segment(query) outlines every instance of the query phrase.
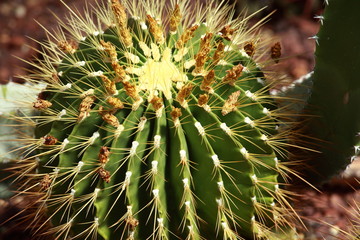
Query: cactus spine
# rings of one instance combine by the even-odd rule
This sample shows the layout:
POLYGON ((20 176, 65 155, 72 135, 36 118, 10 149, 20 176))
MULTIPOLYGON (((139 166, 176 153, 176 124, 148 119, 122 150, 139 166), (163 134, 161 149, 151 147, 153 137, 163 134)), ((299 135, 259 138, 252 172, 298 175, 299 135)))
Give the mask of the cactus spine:
MULTIPOLYGON (((34 232, 40 236, 52 235, 59 239, 223 239, 279 239, 276 233, 282 231, 291 212, 279 182, 287 176, 286 167, 280 160, 285 157, 289 130, 279 131, 278 125, 287 125, 286 116, 278 112, 275 102, 268 92, 270 86, 255 59, 264 54, 255 28, 246 29, 246 20, 231 20, 232 7, 191 5, 189 1, 173 2, 168 7, 162 2, 142 1, 139 7, 130 2, 113 0, 107 5, 99 5, 82 17, 72 10, 68 22, 60 25, 71 34, 49 32, 49 41, 42 44, 44 60, 34 65, 39 71, 26 79, 31 82, 47 81, 47 86, 32 105, 40 111, 38 116, 26 120, 36 124, 35 138, 23 140, 28 143, 15 167, 24 183, 20 188, 23 194, 40 194, 40 200, 33 205, 38 210, 31 216, 34 232), (99 20, 91 21, 93 15, 99 20)), ((270 62, 277 62, 281 54, 280 43, 266 50, 270 62)))

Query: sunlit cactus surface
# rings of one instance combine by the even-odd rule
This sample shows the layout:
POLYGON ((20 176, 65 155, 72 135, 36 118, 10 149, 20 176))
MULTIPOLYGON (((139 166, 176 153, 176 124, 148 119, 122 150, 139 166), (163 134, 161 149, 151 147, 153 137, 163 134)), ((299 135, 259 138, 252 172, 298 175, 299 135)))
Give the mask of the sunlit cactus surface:
POLYGON ((263 70, 266 64, 276 64, 281 56, 281 45, 275 41, 270 42, 257 34, 262 21, 248 28, 246 18, 233 17, 233 7, 209 2, 204 5, 196 4, 189 1, 167 2, 145 0, 137 2, 113 0, 106 4, 98 4, 81 16, 71 8, 67 22, 61 22, 57 33, 47 31, 49 41, 42 43, 42 59, 31 64, 38 70, 24 78, 33 83, 46 81, 47 86, 35 102, 29 103, 40 113, 34 117, 22 117, 17 120, 35 125, 35 136, 23 139, 27 146, 19 150, 22 156, 12 169, 18 172, 21 193, 39 197, 29 208, 36 210, 28 218, 35 237, 49 239, 163 239, 279 239, 278 234, 284 231, 291 213, 282 185, 288 173, 282 159, 286 158, 290 127, 286 127, 290 119, 276 106, 274 98, 268 93, 272 84, 263 70))

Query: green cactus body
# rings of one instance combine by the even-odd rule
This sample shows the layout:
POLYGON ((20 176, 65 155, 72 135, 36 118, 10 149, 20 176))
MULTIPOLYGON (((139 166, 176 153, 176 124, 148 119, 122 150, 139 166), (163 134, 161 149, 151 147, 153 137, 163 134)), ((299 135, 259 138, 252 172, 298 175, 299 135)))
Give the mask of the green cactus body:
POLYGON ((39 213, 46 207, 47 222, 37 223, 36 231, 54 235, 58 239, 251 239, 277 239, 276 234, 286 222, 285 216, 289 215, 283 190, 279 188, 278 175, 285 176, 284 167, 278 160, 285 155, 286 133, 278 134, 277 125, 279 121, 274 102, 269 94, 264 75, 251 56, 242 49, 246 42, 256 42, 254 30, 246 30, 244 21, 230 20, 231 7, 192 6, 186 1, 172 5, 168 14, 164 3, 143 2, 144 6, 136 7, 129 0, 120 5, 116 0, 106 6, 98 6, 94 15, 107 26, 104 31, 87 17, 81 18, 73 12, 69 25, 64 24, 78 44, 77 48, 63 34, 52 35, 55 39, 43 45, 46 50, 44 67, 39 67, 40 74, 30 81, 47 80, 48 85, 34 105, 41 113, 37 118, 36 137, 32 145, 32 154, 27 154, 21 162, 34 162, 38 169, 36 173, 27 174, 29 184, 33 184, 29 191, 40 191, 42 195, 39 213))
POLYGON ((316 53, 316 65, 314 70, 312 94, 305 109, 306 113, 317 117, 307 120, 307 131, 305 134, 317 139, 322 139, 317 148, 320 153, 310 158, 309 164, 316 173, 307 174, 308 176, 307 180, 313 183, 319 183, 335 175, 345 168, 359 153, 358 135, 360 131, 360 113, 359 109, 360 95, 360 83, 358 76, 357 68, 360 64, 360 56, 359 45, 357 40, 360 36, 360 32, 358 28, 354 27, 354 23, 359 22, 360 18, 356 11, 360 6, 360 2, 355 0, 348 1, 344 6, 344 1, 332 0, 325 9, 324 15, 319 17, 322 25, 318 34, 314 38, 317 44, 316 53), (347 58, 349 62, 342 61, 347 58))

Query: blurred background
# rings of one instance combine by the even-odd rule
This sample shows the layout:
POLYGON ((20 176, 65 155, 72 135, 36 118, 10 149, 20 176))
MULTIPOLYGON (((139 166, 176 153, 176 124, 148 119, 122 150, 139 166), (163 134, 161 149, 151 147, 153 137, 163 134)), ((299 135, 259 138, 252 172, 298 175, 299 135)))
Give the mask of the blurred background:
MULTIPOLYGON (((295 80, 313 70, 314 58, 315 40, 308 39, 317 34, 320 24, 316 16, 321 15, 324 7, 323 0, 230 0, 230 2, 235 3, 237 14, 247 9, 248 14, 266 6, 264 10, 258 14, 250 21, 255 22, 263 17, 276 10, 265 25, 263 29, 265 36, 274 37, 281 42, 283 56, 286 60, 280 62, 277 68, 288 76, 289 81, 295 80)), ((26 68, 32 68, 26 61, 39 56, 35 50, 39 48, 39 44, 31 39, 41 41, 45 39, 45 33, 41 25, 48 29, 56 27, 56 22, 51 12, 63 19, 68 10, 59 0, 0 0, 0 84, 5 84, 10 81, 17 82, 23 81, 15 76, 26 74, 26 68)), ((356 182, 359 171, 355 165, 344 174, 338 176, 321 188, 321 193, 309 188, 304 188, 296 190, 299 195, 294 202, 294 206, 304 218, 304 222, 309 232, 301 234, 300 239, 345 239, 340 230, 347 230, 350 225, 347 219, 353 217, 354 211, 354 201, 360 201, 360 193, 349 184, 356 182), (320 223, 322 221, 328 221, 332 226, 320 223)), ((21 211, 28 200, 17 197, 12 197, 9 187, 9 181, 0 183, 0 240, 23 239, 34 239, 25 231, 20 230, 17 226, 24 214, 21 211), (16 215, 15 219, 6 220, 16 215)), ((84 6, 85 0, 63 0, 70 6, 80 9, 84 6)), ((301 233, 305 226, 299 225, 299 230, 301 233)), ((0 179, 5 175, 0 170, 0 179)), ((88 0, 87 3, 92 3, 96 0, 88 0)), ((4 168, 4 162, 0 167, 4 168)))

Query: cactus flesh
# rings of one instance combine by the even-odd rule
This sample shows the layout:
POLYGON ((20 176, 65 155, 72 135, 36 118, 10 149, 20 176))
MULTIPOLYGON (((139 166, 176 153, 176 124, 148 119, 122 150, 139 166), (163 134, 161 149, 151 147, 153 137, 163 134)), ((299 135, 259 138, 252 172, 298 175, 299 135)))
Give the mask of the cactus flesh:
POLYGON ((343 169, 359 155, 360 110, 359 106, 360 98, 360 82, 358 78, 357 68, 360 64, 360 56, 359 45, 357 40, 360 35, 360 31, 352 24, 360 21, 360 17, 354 9, 360 8, 360 2, 355 0, 349 0, 344 6, 343 1, 331 0, 325 10, 324 15, 319 17, 322 25, 319 32, 315 38, 317 43, 316 54, 316 65, 314 71, 312 93, 305 111, 307 115, 316 116, 307 121, 307 129, 305 133, 315 139, 326 140, 321 142, 317 148, 320 153, 311 157, 309 162, 316 174, 312 173, 308 175, 307 180, 313 183, 318 183, 327 179, 333 176, 343 169), (348 59, 350 62, 344 62, 343 59, 348 59))
POLYGON ((38 73, 27 77, 30 82, 46 81, 48 85, 33 104, 40 114, 27 120, 36 124, 35 139, 25 139, 28 143, 15 167, 20 173, 19 178, 25 182, 20 188, 23 194, 40 194, 40 199, 32 207, 37 207, 34 216, 29 216, 36 234, 43 236, 51 235, 59 239, 277 239, 276 232, 281 232, 290 213, 280 181, 286 177, 286 168, 282 160, 286 154, 288 132, 277 130, 284 117, 280 118, 263 72, 255 60, 268 53, 268 62, 278 62, 281 54, 279 42, 263 52, 262 46, 256 34, 257 28, 246 28, 246 19, 231 20, 231 6, 201 5, 183 1, 176 5, 172 0, 170 5, 144 0, 136 6, 130 1, 113 0, 107 5, 99 4, 81 18, 73 9, 67 23, 62 23, 59 33, 49 33, 49 41, 42 44, 44 60, 37 62, 38 73), (99 19, 93 22, 92 15, 99 19))

